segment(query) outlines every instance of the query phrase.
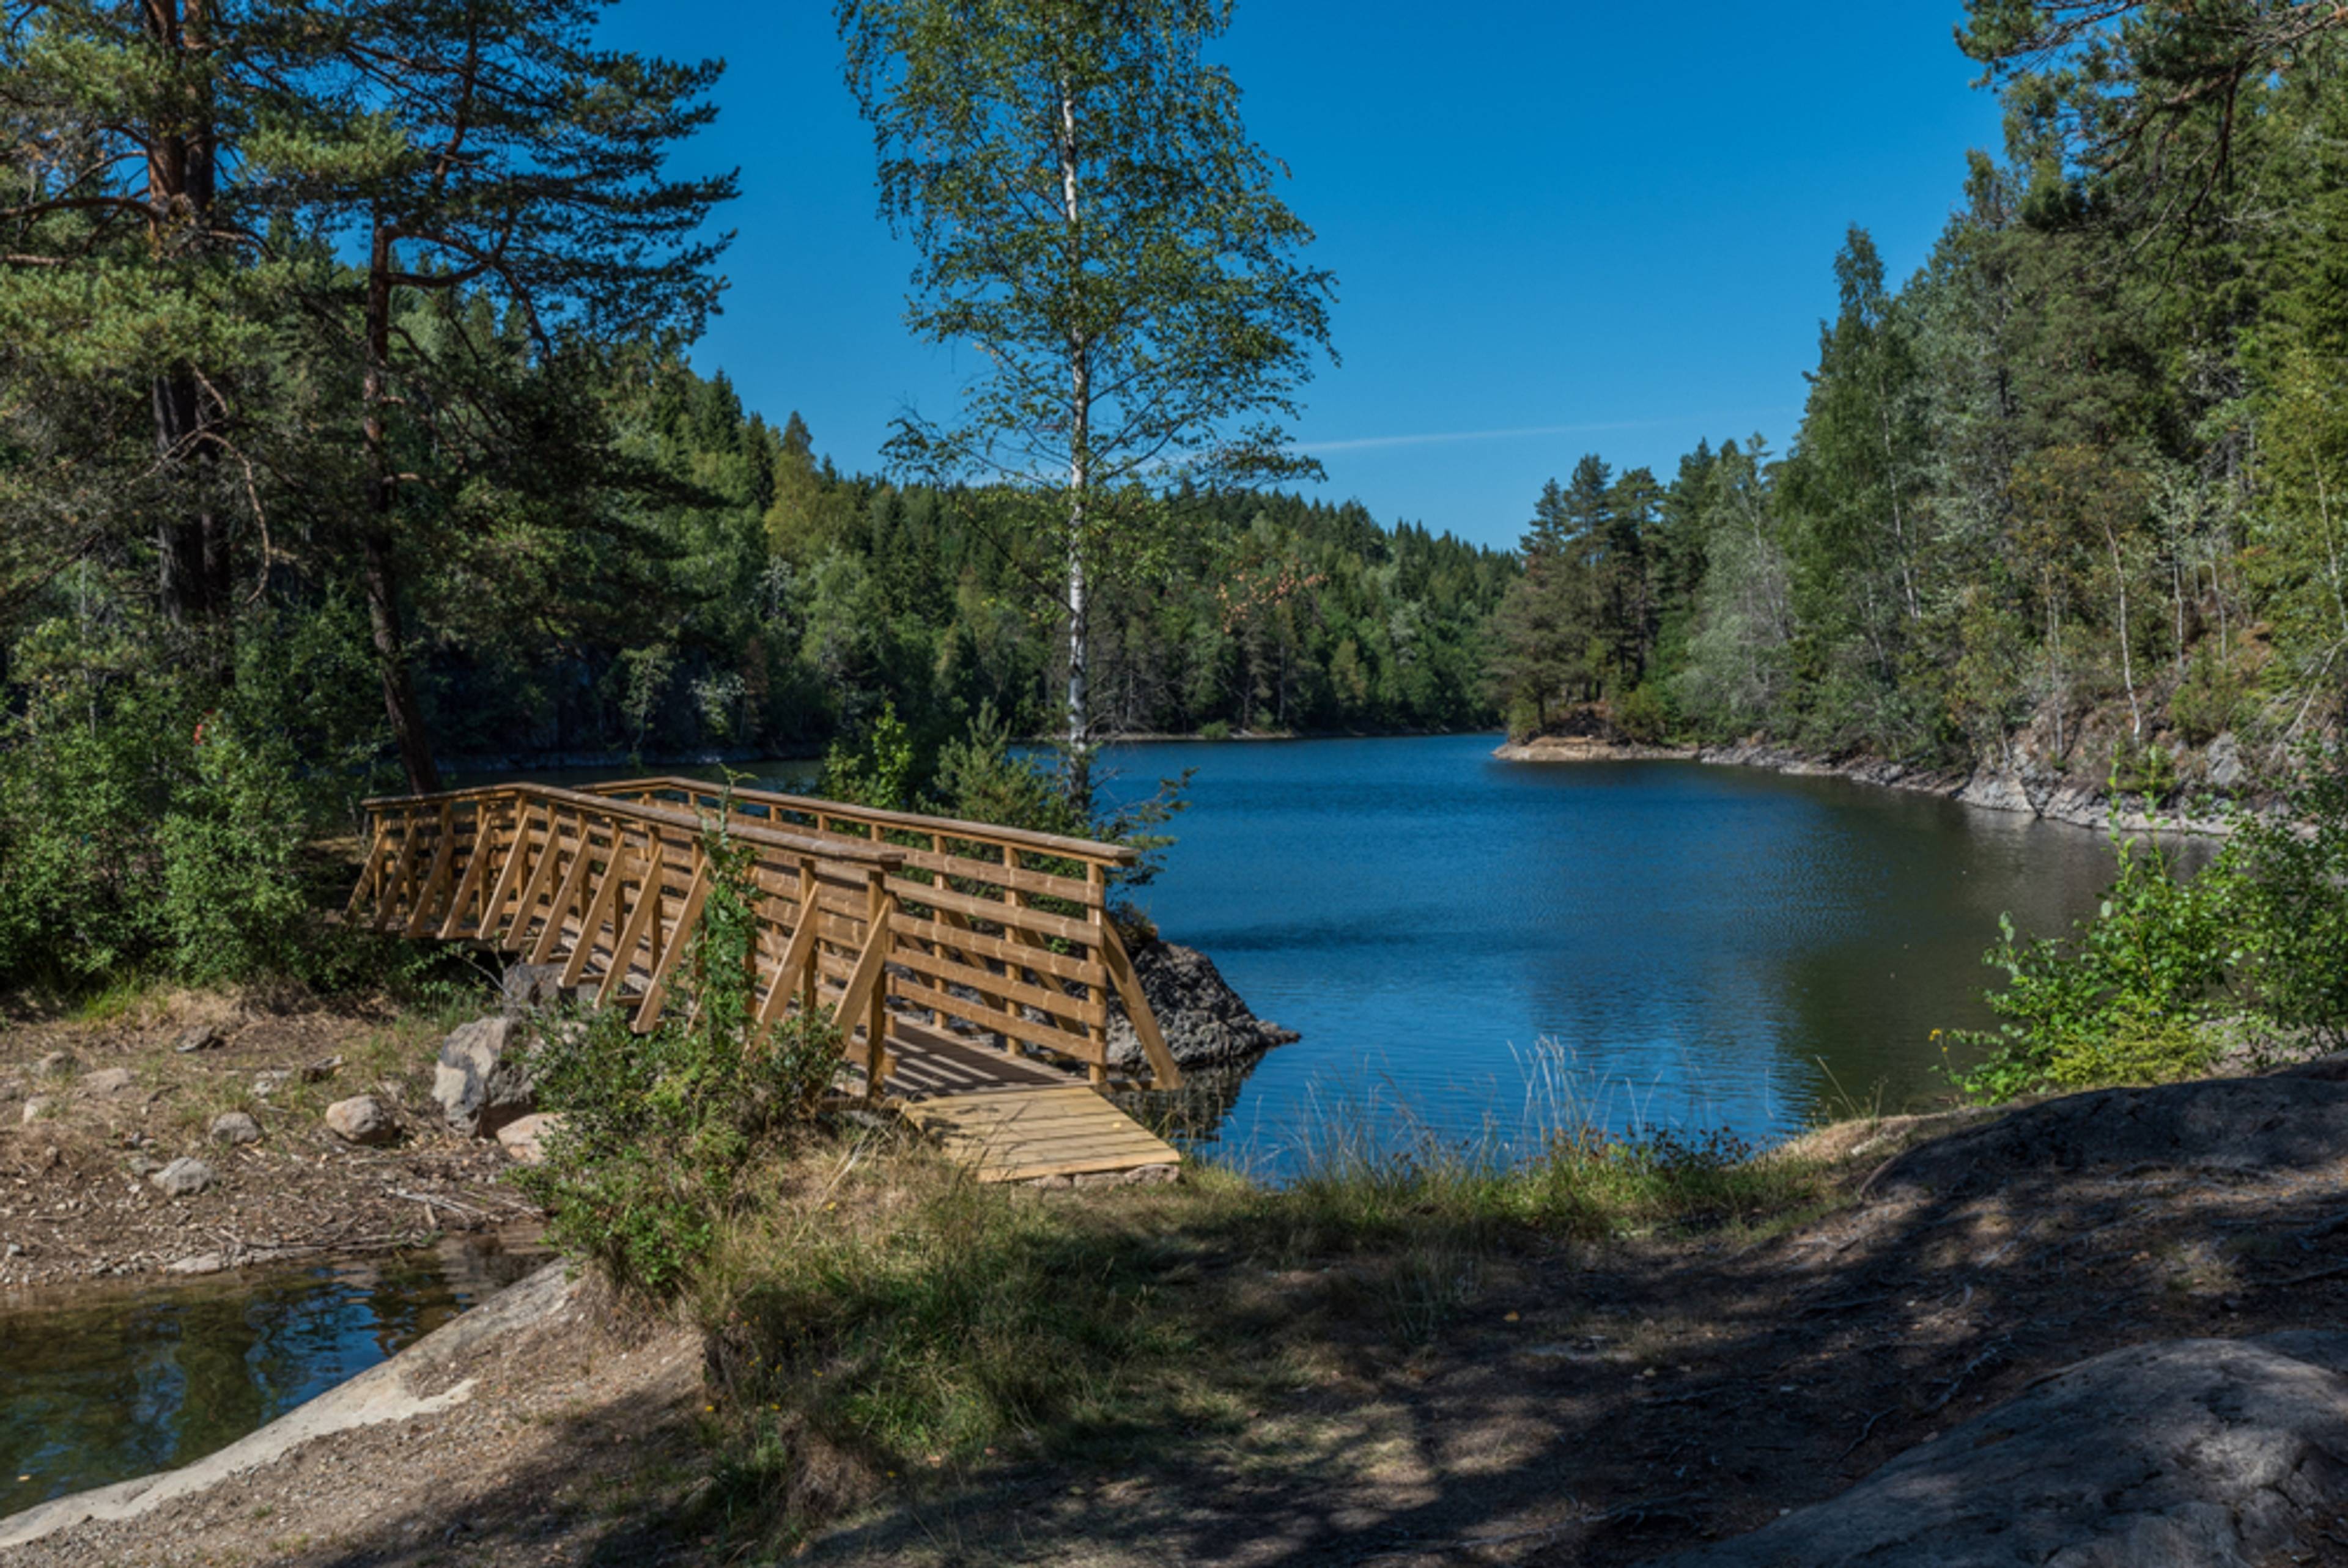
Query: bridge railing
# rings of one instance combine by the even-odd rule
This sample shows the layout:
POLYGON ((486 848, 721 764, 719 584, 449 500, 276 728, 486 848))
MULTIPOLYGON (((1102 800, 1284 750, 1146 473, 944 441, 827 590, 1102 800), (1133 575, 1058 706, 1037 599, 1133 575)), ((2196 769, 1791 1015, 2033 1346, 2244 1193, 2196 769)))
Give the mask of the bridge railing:
POLYGON ((1107 1077, 1108 1006, 1112 993, 1122 1002, 1158 1084, 1175 1087, 1181 1080, 1107 907, 1109 874, 1138 857, 1129 846, 748 788, 726 789, 685 777, 656 777, 589 786, 593 794, 713 815, 730 808, 735 822, 901 855, 883 881, 894 898, 890 963, 895 999, 1008 1044, 1014 1040, 1081 1063, 1097 1083, 1107 1077))
MULTIPOLYGON (((726 829, 751 855, 758 918, 759 1020, 770 1023, 794 1004, 826 1003, 851 1040, 860 1038, 868 1086, 885 1082, 890 1019, 912 1012, 1015 1053, 1067 1058, 1100 1084, 1107 1079, 1107 997, 1122 999, 1159 1086, 1179 1085, 1179 1075, 1105 907, 1107 870, 1132 857, 1120 847, 757 792, 736 792, 726 829)), ((574 791, 523 784, 367 801, 373 832, 350 914, 413 938, 470 938, 561 968, 566 989, 594 978, 598 1003, 633 1000, 639 1031, 658 1019, 708 892, 703 832, 728 796, 695 781, 654 778, 574 791)))

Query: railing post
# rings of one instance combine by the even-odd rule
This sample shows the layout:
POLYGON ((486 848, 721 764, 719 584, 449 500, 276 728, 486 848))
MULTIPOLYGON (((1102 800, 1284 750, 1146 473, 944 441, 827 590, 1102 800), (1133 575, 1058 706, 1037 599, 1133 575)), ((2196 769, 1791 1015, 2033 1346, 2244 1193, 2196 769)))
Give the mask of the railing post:
POLYGON ((799 891, 799 920, 808 932, 803 963, 798 975, 778 975, 778 985, 796 984, 803 1009, 810 1010, 818 1004, 820 968, 820 917, 817 863, 813 856, 802 856, 798 858, 799 891))
MULTIPOLYGON (((1086 860, 1087 896, 1086 900, 1087 922, 1095 928, 1091 952, 1093 969, 1099 975, 1107 972, 1105 929, 1107 922, 1105 869, 1098 861, 1086 860)), ((1086 1021, 1086 1030, 1093 1050, 1093 1060, 1087 1063, 1088 1078, 1095 1089, 1104 1089, 1107 1082, 1107 1037, 1105 1020, 1107 988, 1097 980, 1087 981, 1088 999, 1101 1003, 1104 1021, 1086 1021)))
POLYGON ((871 988, 864 1021, 867 1034, 867 1084, 869 1096, 877 1100, 882 1095, 891 1067, 886 1043, 888 1012, 886 999, 891 980, 887 965, 893 938, 891 917, 894 907, 894 895, 888 886, 885 868, 876 866, 867 867, 868 907, 868 946, 878 967, 871 988))

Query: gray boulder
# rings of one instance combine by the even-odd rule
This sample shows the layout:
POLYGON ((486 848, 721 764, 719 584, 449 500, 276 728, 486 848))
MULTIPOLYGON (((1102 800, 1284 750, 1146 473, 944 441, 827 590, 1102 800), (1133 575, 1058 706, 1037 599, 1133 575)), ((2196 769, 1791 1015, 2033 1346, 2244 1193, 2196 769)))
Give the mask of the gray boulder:
POLYGON ((178 1197, 201 1194, 214 1184, 216 1178, 213 1169, 202 1161, 191 1157, 182 1157, 174 1160, 149 1178, 151 1184, 168 1196, 178 1197))
POLYGON ((2245 1568, 2298 1559, 2288 1553, 2328 1532, 2348 1478, 2348 1333, 2286 1332, 2248 1340, 2187 1339, 2131 1348, 2092 1359, 1895 1459, 1845 1492, 1734 1540, 1660 1560, 1651 1568, 2245 1568))
POLYGON ((180 1053, 191 1053, 215 1049, 225 1041, 225 1033, 217 1024, 196 1024, 182 1031, 175 1042, 174 1050, 180 1053))
POLYGON ((375 1096, 363 1094, 336 1102, 326 1108, 324 1117, 329 1128, 345 1142, 373 1147, 392 1142, 397 1135, 397 1124, 389 1111, 375 1096))
POLYGON ((38 1062, 38 1071, 45 1076, 62 1076, 75 1072, 78 1064, 77 1059, 69 1052, 60 1050, 50 1052, 43 1056, 38 1062))
POLYGON ((210 1125, 208 1135, 212 1142, 232 1146, 255 1143, 261 1141, 263 1134, 260 1123, 247 1112, 231 1111, 215 1117, 210 1125))
POLYGON ((438 1054, 432 1095, 450 1127, 471 1137, 493 1137, 501 1127, 537 1110, 535 1086, 528 1062, 530 1038, 520 1020, 503 1016, 479 1020, 461 1026, 447 1037, 438 1054))
MULTIPOLYGON (((1186 1069, 1231 1066, 1248 1063, 1272 1047, 1299 1039, 1296 1032, 1259 1019, 1222 978, 1211 960, 1196 949, 1157 940, 1140 948, 1132 957, 1136 978, 1178 1065, 1186 1069)), ((1133 1071, 1146 1068, 1146 1056, 1120 999, 1111 997, 1107 1047, 1112 1063, 1133 1071)))

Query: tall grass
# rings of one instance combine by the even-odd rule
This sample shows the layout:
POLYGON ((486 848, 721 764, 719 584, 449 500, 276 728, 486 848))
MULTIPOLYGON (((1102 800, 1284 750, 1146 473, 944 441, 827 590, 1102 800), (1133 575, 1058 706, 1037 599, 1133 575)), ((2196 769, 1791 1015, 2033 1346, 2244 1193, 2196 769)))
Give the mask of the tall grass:
POLYGON ((888 1488, 974 1466, 1033 1457, 1093 1465, 1238 1428, 1276 1391, 1319 1380, 1349 1358, 1416 1355, 1473 1315, 1488 1281, 1541 1242, 1760 1222, 1814 1204, 1826 1190, 1818 1168, 1725 1137, 1657 1130, 1610 1134, 1571 1119, 1559 1098, 1530 1152, 1502 1138, 1442 1141, 1419 1128, 1382 1135, 1348 1106, 1328 1104, 1301 1131, 1291 1178, 1276 1187, 1229 1168, 1192 1163, 1181 1185, 1051 1192, 983 1185, 922 1152, 871 1137, 805 1153, 726 1223, 689 1302, 710 1334, 710 1368, 721 1398, 726 1497, 742 1524, 783 1536, 888 1488))

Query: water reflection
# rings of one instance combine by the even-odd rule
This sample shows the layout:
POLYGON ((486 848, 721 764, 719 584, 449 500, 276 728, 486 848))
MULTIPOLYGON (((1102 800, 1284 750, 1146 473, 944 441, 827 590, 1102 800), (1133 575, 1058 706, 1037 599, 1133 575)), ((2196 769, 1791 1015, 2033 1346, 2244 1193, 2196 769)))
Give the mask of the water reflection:
POLYGON ((236 1275, 172 1285, 100 1286, 13 1292, 0 1309, 0 1515, 63 1494, 192 1462, 393 1354, 545 1260, 543 1250, 519 1238, 474 1239, 371 1262, 236 1275))

